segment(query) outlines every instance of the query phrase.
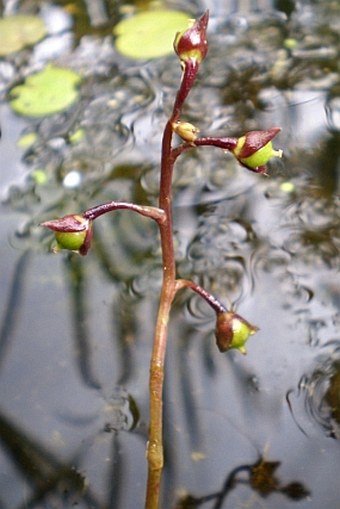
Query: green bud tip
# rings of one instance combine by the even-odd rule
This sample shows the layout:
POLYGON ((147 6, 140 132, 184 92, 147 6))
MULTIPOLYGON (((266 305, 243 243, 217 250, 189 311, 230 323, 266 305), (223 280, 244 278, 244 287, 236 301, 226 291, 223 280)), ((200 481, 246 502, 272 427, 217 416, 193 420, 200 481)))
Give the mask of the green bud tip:
POLYGON ((54 252, 58 252, 62 249, 70 250, 73 251, 77 251, 81 248, 85 241, 87 232, 83 231, 81 232, 76 232, 72 233, 68 232, 55 232, 55 239, 57 243, 53 250, 54 252))
POLYGON ((267 170, 266 165, 271 158, 276 157, 282 158, 282 150, 274 150, 272 143, 272 139, 277 135, 281 128, 273 128, 266 131, 252 131, 239 138, 235 147, 232 151, 235 156, 241 164, 250 170, 259 173, 263 173, 267 170))
POLYGON ((41 226, 45 227, 53 231, 55 235, 56 244, 53 249, 54 252, 58 252, 63 249, 75 251, 82 255, 86 255, 90 247, 92 238, 92 221, 89 220, 80 215, 73 215, 69 215, 42 223, 41 226))
POLYGON ((282 158, 282 150, 274 150, 271 140, 263 147, 250 156, 249 157, 240 159, 241 162, 248 167, 255 169, 262 166, 266 165, 271 158, 275 157, 282 158))
POLYGON ((238 349, 242 354, 246 354, 246 350, 245 345, 249 338, 257 332, 258 328, 252 325, 241 316, 231 311, 225 311, 217 314, 215 334, 217 346, 222 353, 230 349, 238 349))

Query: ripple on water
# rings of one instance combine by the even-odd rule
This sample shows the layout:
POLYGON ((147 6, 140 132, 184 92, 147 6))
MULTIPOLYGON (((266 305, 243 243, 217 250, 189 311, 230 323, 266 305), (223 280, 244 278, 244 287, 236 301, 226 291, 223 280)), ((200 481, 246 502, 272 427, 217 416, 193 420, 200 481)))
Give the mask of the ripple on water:
POLYGON ((199 276, 205 287, 211 288, 214 293, 224 299, 235 302, 239 300, 241 296, 248 292, 251 281, 248 267, 252 249, 256 240, 255 234, 250 224, 243 220, 234 220, 228 213, 228 207, 222 204, 208 211, 200 217, 199 224, 195 237, 189 244, 187 251, 187 265, 186 270, 199 276))
POLYGON ((104 421, 104 431, 108 432, 115 431, 131 431, 136 427, 139 421, 139 410, 136 402, 132 396, 123 387, 116 387, 116 388, 112 395, 108 398, 107 398, 103 409, 103 413, 101 417, 104 421))
POLYGON ((334 130, 335 131, 340 132, 340 97, 337 95, 330 94, 326 104, 326 109, 327 121, 330 129, 334 130))
POLYGON ((321 355, 317 360, 317 366, 313 373, 305 379, 302 385, 306 411, 310 418, 320 426, 329 437, 340 439, 340 339, 332 342, 332 349, 330 353, 321 355))
POLYGON ((291 254, 296 257, 297 256, 309 265, 320 266, 324 264, 329 267, 335 267, 339 265, 339 261, 340 251, 339 252, 340 240, 337 225, 332 223, 322 228, 310 228, 306 225, 302 225, 294 230, 284 242, 284 248, 291 254))
POLYGON ((137 425, 139 421, 139 408, 133 396, 123 387, 119 385, 113 389, 112 393, 108 396, 99 395, 99 407, 94 414, 88 413, 83 415, 79 412, 72 410, 63 409, 58 411, 59 417, 62 421, 66 422, 72 426, 82 427, 90 425, 92 430, 96 433, 118 431, 132 431, 137 425))
POLYGON ((324 266, 329 268, 338 267, 340 259, 340 231, 339 227, 340 221, 338 200, 336 196, 325 196, 322 188, 314 181, 307 182, 303 179, 295 187, 295 191, 291 196, 287 196, 283 204, 280 197, 275 198, 277 204, 281 210, 279 228, 274 234, 275 244, 280 244, 293 260, 299 260, 307 266, 324 266))
POLYGON ((151 264, 150 268, 144 267, 143 274, 137 276, 132 280, 129 288, 131 295, 138 297, 143 297, 147 295, 158 295, 161 289, 162 273, 161 267, 155 267, 155 264, 151 264))

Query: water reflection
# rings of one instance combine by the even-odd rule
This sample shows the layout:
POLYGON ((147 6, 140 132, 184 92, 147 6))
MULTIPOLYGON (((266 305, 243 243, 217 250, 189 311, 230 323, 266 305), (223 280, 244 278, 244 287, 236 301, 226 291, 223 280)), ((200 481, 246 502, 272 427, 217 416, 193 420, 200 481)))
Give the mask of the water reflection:
MULTIPOLYGON (((214 4, 209 56, 198 86, 191 95, 185 115, 203 131, 237 134, 245 129, 282 123, 286 160, 261 180, 245 173, 226 156, 210 150, 187 153, 176 169, 174 213, 179 274, 195 277, 227 302, 238 307, 262 329, 250 344, 247 358, 218 355, 213 338, 214 320, 204 302, 183 292, 175 303, 169 346, 165 401, 166 450, 167 464, 164 481, 164 507, 264 507, 338 508, 339 494, 336 475, 340 457, 336 439, 339 435, 339 210, 338 206, 339 166, 336 3, 332 2, 274 2, 280 12, 257 13, 270 2, 214 4), (269 441, 273 460, 258 454, 269 441)), ((75 48, 60 44, 59 59, 85 74, 81 103, 66 113, 38 121, 18 121, 2 103, 1 178, 7 199, 1 210, 1 227, 3 231, 1 285, 4 304, 0 339, 2 396, 0 426, 2 450, 1 504, 7 508, 52 506, 130 509, 141 505, 144 492, 148 362, 160 277, 158 232, 147 220, 120 213, 104 219, 96 226, 93 252, 84 260, 74 257, 58 258, 48 255, 49 239, 37 226, 40 221, 111 199, 128 199, 154 205, 157 191, 160 133, 180 72, 171 56, 163 61, 126 64, 115 53, 111 38, 104 38, 119 8, 105 3, 93 5, 72 4, 75 33, 65 24, 65 31, 75 36, 75 48), (34 144, 22 153, 14 145, 23 129, 38 135, 34 144), (44 170, 47 179, 43 185, 34 179, 34 170, 44 170), (73 171, 78 176, 77 185, 65 185, 73 171), (73 135, 81 129, 84 136, 76 141, 73 135), (13 234, 20 221, 18 236, 13 234)), ((0 63, 2 101, 12 83, 48 55, 44 52, 28 51, 0 63)))
POLYGON ((316 423, 322 427, 327 435, 339 439, 340 437, 340 425, 339 413, 340 409, 339 392, 339 346, 336 342, 334 351, 329 354, 320 357, 316 368, 312 374, 308 376, 300 386, 303 390, 301 395, 305 400, 306 409, 308 413, 316 423))
MULTIPOLYGON (((24 503, 18 497, 17 489, 7 489, 11 486, 16 486, 14 472, 7 471, 6 475, 1 482, 6 490, 5 497, 2 497, 3 507, 15 507, 19 509, 46 506, 70 507, 75 505, 84 508, 97 508, 110 507, 121 499, 123 461, 120 456, 119 449, 119 440, 117 434, 113 435, 108 452, 112 470, 108 477, 109 481, 106 487, 107 496, 106 501, 102 493, 93 491, 93 486, 89 486, 88 479, 91 475, 89 471, 86 476, 76 470, 75 465, 81 463, 88 452, 98 438, 87 440, 86 447, 82 446, 79 450, 68 454, 68 459, 64 461, 60 459, 59 454, 51 452, 51 448, 47 448, 37 440, 28 435, 25 431, 15 424, 6 415, 0 413, 0 441, 3 446, 3 452, 15 469, 24 478, 25 490, 24 503)), ((126 402, 129 401, 130 410, 134 405, 127 394, 118 396, 114 394, 105 409, 106 419, 110 411, 111 415, 110 421, 103 427, 103 433, 127 429, 135 425, 136 421, 128 422, 132 415, 134 420, 139 415, 126 411, 126 402)), ((62 448, 63 442, 62 436, 55 433, 55 444, 62 448)))
POLYGON ((11 336, 15 335, 15 325, 20 315, 20 309, 23 296, 23 285, 26 278, 25 274, 28 269, 30 255, 27 252, 20 256, 15 268, 14 273, 8 294, 7 302, 4 307, 4 314, 2 319, 2 323, 0 331, 0 365, 4 363, 6 356, 7 350, 10 345, 10 340, 11 336))
POLYGON ((85 302, 86 288, 86 283, 84 269, 80 259, 76 257, 70 257, 66 263, 67 272, 66 276, 69 283, 70 291, 70 314, 73 320, 73 335, 75 342, 74 347, 77 353, 78 360, 77 364, 79 367, 82 378, 88 386, 97 389, 101 387, 93 372, 93 368, 91 364, 91 349, 89 335, 89 325, 86 301, 85 302))
MULTIPOLYGON (((296 481, 291 482, 285 485, 281 482, 276 472, 281 463, 278 461, 269 461, 262 456, 257 462, 251 465, 242 465, 235 468, 227 477, 220 491, 199 497, 195 497, 191 495, 185 495, 182 499, 177 502, 175 509, 192 509, 204 505, 212 509, 220 509, 226 506, 227 499, 230 498, 231 492, 241 486, 249 486, 250 489, 261 497, 266 498, 274 493, 279 493, 291 500, 297 502, 310 497, 310 493, 303 483, 296 481), (210 501, 212 503, 207 506, 210 501)), ((257 506, 256 499, 251 496, 244 503, 253 507, 257 506)))
MULTIPOLYGON (((27 488, 26 499, 23 504, 18 499, 17 495, 13 489, 9 490, 7 488, 3 504, 7 501, 5 507, 15 507, 19 508, 28 507, 37 507, 37 505, 49 499, 52 501, 54 499, 64 498, 64 504, 73 504, 84 490, 85 486, 85 480, 83 476, 74 469, 74 458, 70 457, 70 461, 65 463, 60 462, 54 455, 37 441, 28 436, 25 431, 21 429, 2 413, 0 414, 0 440, 4 448, 4 451, 16 468, 25 479, 27 488)), ((90 493, 86 497, 90 506, 92 497, 90 493)), ((11 485, 14 480, 7 479, 11 485)))

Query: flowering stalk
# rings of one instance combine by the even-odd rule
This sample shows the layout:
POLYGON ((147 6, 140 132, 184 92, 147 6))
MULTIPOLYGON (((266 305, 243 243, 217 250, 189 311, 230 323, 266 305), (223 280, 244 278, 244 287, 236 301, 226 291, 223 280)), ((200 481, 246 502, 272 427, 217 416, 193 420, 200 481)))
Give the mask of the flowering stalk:
POLYGON ((163 130, 159 202, 158 208, 125 202, 110 202, 90 208, 81 214, 69 215, 54 220, 46 221, 41 225, 55 232, 57 244, 55 250, 66 249, 73 250, 84 256, 88 251, 91 244, 94 221, 104 214, 123 209, 132 211, 156 221, 159 227, 162 255, 163 279, 150 363, 149 391, 150 395, 149 438, 147 448, 148 474, 145 509, 158 509, 163 465, 163 398, 164 366, 170 313, 173 301, 177 292, 184 289, 192 290, 207 302, 216 314, 215 336, 218 348, 222 353, 232 348, 238 349, 242 353, 246 353, 245 344, 250 336, 256 333, 257 328, 233 311, 229 310, 213 295, 196 283, 190 280, 177 278, 173 236, 172 199, 172 179, 175 162, 182 153, 192 148, 211 146, 230 152, 246 168, 257 173, 263 173, 267 170, 266 165, 272 156, 281 156, 281 151, 275 151, 272 146, 272 140, 279 132, 280 128, 273 128, 266 131, 252 131, 239 138, 231 137, 199 137, 199 129, 190 123, 181 121, 181 115, 184 103, 195 81, 200 65, 207 53, 206 31, 209 17, 207 10, 199 20, 191 22, 187 30, 176 35, 174 47, 182 65, 182 77, 171 115, 163 130), (174 133, 181 139, 181 143, 174 147, 173 142, 174 133))
POLYGON ((206 55, 207 49, 206 31, 209 16, 208 11, 183 34, 177 34, 174 44, 175 50, 181 61, 183 73, 171 115, 164 129, 162 144, 161 171, 160 185, 159 206, 165 212, 166 218, 163 224, 159 226, 161 241, 163 269, 163 281, 150 365, 149 390, 150 394, 149 437, 147 452, 148 468, 148 476, 145 509, 157 509, 159 505, 161 478, 164 460, 163 447, 163 399, 164 365, 170 313, 172 303, 177 290, 176 285, 176 271, 173 238, 172 211, 172 177, 176 156, 172 149, 173 126, 178 122, 185 100, 193 85, 201 62, 206 55))

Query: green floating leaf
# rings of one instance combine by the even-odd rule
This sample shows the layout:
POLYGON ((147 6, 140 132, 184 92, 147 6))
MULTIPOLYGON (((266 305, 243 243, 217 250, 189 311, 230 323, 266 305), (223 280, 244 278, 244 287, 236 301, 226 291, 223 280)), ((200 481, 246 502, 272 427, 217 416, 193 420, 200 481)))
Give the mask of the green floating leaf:
POLYGON ((73 71, 67 69, 56 67, 50 64, 41 71, 27 78, 24 84, 14 87, 10 92, 10 96, 13 98, 10 103, 11 108, 17 113, 24 116, 37 117, 50 115, 64 110, 70 107, 79 97, 79 93, 77 87, 81 80, 81 76, 73 71))
POLYGON ((45 36, 47 32, 42 19, 37 16, 23 15, 17 15, 15 16, 10 16, 0 19, 0 57, 5 56, 18 51, 29 45, 33 45, 45 36))
POLYGON ((116 49, 124 56, 135 59, 150 59, 160 57, 168 54, 173 51, 173 43, 176 33, 187 28, 190 16, 184 12, 171 10, 156 10, 137 14, 118 23, 114 29, 113 32, 116 37, 116 49))

